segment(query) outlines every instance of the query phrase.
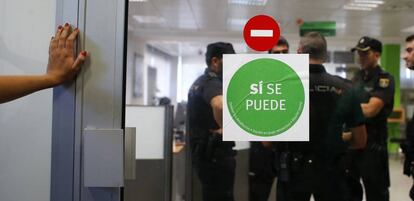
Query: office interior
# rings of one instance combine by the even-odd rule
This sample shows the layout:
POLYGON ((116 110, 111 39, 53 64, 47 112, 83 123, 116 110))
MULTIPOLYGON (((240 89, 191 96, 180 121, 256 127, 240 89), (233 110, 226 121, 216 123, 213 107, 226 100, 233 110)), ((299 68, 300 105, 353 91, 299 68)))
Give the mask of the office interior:
MULTIPOLYGON (((0 105, 0 201, 33 201, 56 200, 85 200, 166 201, 201 200, 200 184, 191 169, 186 128, 185 114, 188 89, 196 78, 201 75, 206 67, 205 56, 207 44, 218 41, 232 42, 237 54, 267 54, 250 49, 243 40, 242 30, 248 19, 259 14, 271 15, 278 21, 282 35, 289 41, 291 54, 296 52, 300 38, 300 25, 305 22, 333 21, 336 25, 334 36, 327 37, 329 59, 324 65, 329 73, 350 79, 359 68, 356 55, 350 52, 360 37, 367 35, 382 40, 384 52, 380 63, 398 79, 394 108, 403 111, 403 122, 389 123, 389 146, 391 177, 390 198, 394 201, 407 201, 412 179, 402 174, 403 155, 398 143, 391 141, 404 137, 406 121, 414 114, 414 73, 406 68, 401 56, 404 51, 405 37, 414 33, 414 0, 381 0, 376 3, 362 3, 357 0, 211 0, 129 0, 82 1, 46 0, 41 2, 0 0, 0 71, 2 75, 13 74, 38 74, 43 72, 47 64, 48 44, 57 24, 65 20, 78 23, 80 30, 86 32, 80 38, 84 46, 89 47, 91 60, 85 64, 86 68, 77 79, 76 84, 42 91, 12 102, 0 105), (92 190, 84 186, 100 183, 88 175, 83 162, 89 152, 84 154, 82 133, 88 133, 93 141, 93 129, 103 127, 100 122, 109 122, 125 130, 132 128, 132 136, 126 144, 130 146, 123 163, 122 184, 116 188, 96 185, 92 190), (73 149, 68 149, 57 142, 55 131, 65 128, 59 124, 58 115, 69 115, 70 111, 55 109, 59 107, 75 108, 73 117, 95 118, 98 126, 72 118, 75 132, 73 149), (68 164, 74 174, 63 178, 56 178, 66 159, 76 161, 68 164), (114 63, 112 74, 94 67, 114 63), (72 158, 58 157, 66 150, 73 151, 72 158), (69 190, 63 183, 70 179, 69 190), (112 119, 122 119, 123 126, 112 119), (123 65, 125 70, 122 78, 120 71, 123 65), (113 26, 108 24, 112 22, 118 22, 113 26), (105 117, 108 112, 113 116, 105 117)), ((239 201, 247 200, 248 187, 247 183, 249 142, 238 142, 236 146, 238 150, 235 189, 235 199, 239 201)), ((275 200, 274 186, 269 200, 275 200)))

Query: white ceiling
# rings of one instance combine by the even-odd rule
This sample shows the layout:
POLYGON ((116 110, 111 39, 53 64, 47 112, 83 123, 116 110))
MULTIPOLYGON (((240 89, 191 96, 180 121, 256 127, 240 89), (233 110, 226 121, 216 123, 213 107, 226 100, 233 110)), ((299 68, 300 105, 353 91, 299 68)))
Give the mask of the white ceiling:
POLYGON ((414 0, 387 0, 377 8, 370 11, 345 10, 341 8, 350 0, 268 0, 265 6, 253 6, 229 4, 227 0, 148 0, 143 2, 130 2, 129 9, 129 29, 133 34, 150 42, 155 46, 168 51, 173 55, 199 54, 207 42, 218 41, 227 41, 235 43, 238 49, 246 49, 242 37, 242 30, 245 22, 250 18, 259 14, 271 15, 278 21, 281 27, 281 33, 291 41, 297 41, 299 37, 299 27, 296 22, 299 18, 305 21, 337 21, 337 36, 328 38, 329 45, 341 49, 353 46, 357 39, 364 35, 376 37, 386 42, 403 42, 405 36, 409 34, 400 31, 414 25, 414 0), (140 18, 149 18, 156 23, 139 22, 133 18, 137 14, 140 18))

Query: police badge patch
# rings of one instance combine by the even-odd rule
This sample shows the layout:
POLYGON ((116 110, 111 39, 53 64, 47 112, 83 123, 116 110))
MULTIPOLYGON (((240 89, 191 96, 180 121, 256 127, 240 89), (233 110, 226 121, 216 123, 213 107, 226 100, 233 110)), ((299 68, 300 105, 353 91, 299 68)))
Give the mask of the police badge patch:
POLYGON ((387 78, 380 78, 379 83, 379 85, 381 88, 385 88, 389 86, 389 79, 387 78))

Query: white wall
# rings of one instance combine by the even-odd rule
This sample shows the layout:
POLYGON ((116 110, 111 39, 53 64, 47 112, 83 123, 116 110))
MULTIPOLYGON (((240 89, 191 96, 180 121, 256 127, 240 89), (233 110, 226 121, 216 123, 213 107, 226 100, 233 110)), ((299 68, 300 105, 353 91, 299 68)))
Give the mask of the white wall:
MULTIPOLYGON (((148 62, 147 67, 155 68, 157 70, 156 85, 156 92, 154 95, 157 97, 170 97, 171 91, 170 93, 171 77, 171 72, 173 67, 171 61, 171 56, 167 56, 167 55, 157 50, 152 49, 154 48, 149 48, 145 57, 148 57, 148 62)), ((150 96, 149 101, 151 98, 150 96)))
MULTIPOLYGON (((0 105, 0 201, 49 201, 50 187, 51 136, 52 104, 52 90, 45 90, 6 104, 0 105)), ((36 1, 26 0, 0 0, 0 75, 39 74, 43 73, 47 64, 49 39, 54 31, 55 9, 55 1, 51 0, 36 1)))
POLYGON ((192 84, 198 77, 204 73, 204 71, 207 67, 205 60, 205 56, 203 55, 201 56, 192 56, 182 57, 182 77, 181 86, 177 86, 182 88, 181 89, 181 97, 178 97, 179 101, 182 100, 187 101, 189 88, 190 88, 192 84))
MULTIPOLYGON (((142 105, 144 101, 144 94, 140 97, 134 97, 133 94, 134 86, 133 79, 135 71, 134 68, 135 68, 134 59, 134 54, 136 54, 140 56, 142 56, 142 62, 141 67, 143 67, 144 66, 145 58, 144 59, 146 45, 146 41, 143 40, 137 37, 131 32, 128 33, 127 48, 127 59, 126 92, 126 104, 140 104, 142 105)), ((146 80, 136 80, 142 83, 142 87, 146 89, 146 80)), ((141 72, 143 73, 143 75, 147 73, 145 69, 145 72, 141 72)), ((144 75, 143 78, 145 78, 144 75)))
POLYGON ((148 92, 148 82, 150 81, 148 77, 148 67, 154 67, 157 71, 157 78, 156 82, 157 90, 154 94, 157 98, 164 97, 169 97, 174 105, 177 101, 177 67, 178 59, 176 56, 172 56, 153 48, 148 48, 148 41, 136 36, 132 32, 128 32, 127 46, 128 44, 127 57, 126 104, 149 105, 153 105, 155 102, 149 97, 151 93, 148 92), (134 97, 134 77, 138 70, 140 72, 142 77, 135 78, 135 82, 139 82, 142 89, 142 97, 134 97), (135 55, 139 55, 142 59, 137 63, 134 59, 135 55))

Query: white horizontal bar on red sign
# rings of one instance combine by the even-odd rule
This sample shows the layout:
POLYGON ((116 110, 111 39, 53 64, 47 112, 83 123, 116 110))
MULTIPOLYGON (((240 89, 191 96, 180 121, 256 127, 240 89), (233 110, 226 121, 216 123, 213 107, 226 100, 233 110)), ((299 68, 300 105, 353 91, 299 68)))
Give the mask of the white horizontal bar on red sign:
POLYGON ((253 37, 273 37, 273 30, 257 30, 253 29, 251 30, 250 31, 250 36, 253 37))

